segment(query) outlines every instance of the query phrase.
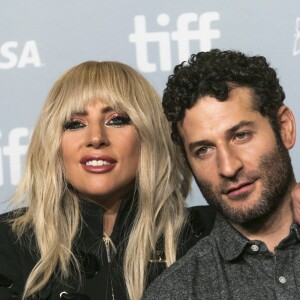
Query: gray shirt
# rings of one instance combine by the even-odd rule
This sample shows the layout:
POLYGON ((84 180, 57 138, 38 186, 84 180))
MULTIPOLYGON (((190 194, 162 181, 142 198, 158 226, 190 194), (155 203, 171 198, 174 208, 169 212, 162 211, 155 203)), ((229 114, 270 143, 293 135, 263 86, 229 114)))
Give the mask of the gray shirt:
POLYGON ((165 271, 160 277, 156 279, 144 295, 143 299, 175 299, 181 300, 186 299, 234 299, 238 300, 245 299, 249 300, 256 299, 270 299, 291 300, 300 299, 300 230, 298 224, 292 224, 289 236, 280 242, 275 251, 275 255, 269 252, 265 244, 257 240, 250 241, 233 228, 222 216, 218 215, 211 235, 201 240, 182 258, 165 271))

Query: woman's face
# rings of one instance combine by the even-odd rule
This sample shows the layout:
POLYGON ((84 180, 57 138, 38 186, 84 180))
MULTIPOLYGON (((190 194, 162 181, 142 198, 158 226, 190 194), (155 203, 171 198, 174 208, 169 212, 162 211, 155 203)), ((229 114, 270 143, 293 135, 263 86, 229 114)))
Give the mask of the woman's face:
POLYGON ((69 122, 64 125, 64 129, 61 146, 63 162, 66 172, 68 181, 85 199, 99 204, 112 205, 119 200, 133 187, 137 171, 140 154, 140 146, 137 133, 135 127, 131 124, 131 120, 126 114, 115 111, 105 102, 99 102, 87 106, 84 111, 73 114, 69 122))

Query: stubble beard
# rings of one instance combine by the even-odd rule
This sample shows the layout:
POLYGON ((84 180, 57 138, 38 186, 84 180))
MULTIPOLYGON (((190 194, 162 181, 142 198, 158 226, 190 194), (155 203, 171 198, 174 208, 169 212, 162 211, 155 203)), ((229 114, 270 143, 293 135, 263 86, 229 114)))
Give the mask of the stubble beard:
MULTIPOLYGON (((256 171, 248 173, 241 171, 233 178, 224 178, 221 186, 217 187, 218 195, 209 181, 195 179, 198 186, 204 197, 210 205, 211 205, 229 221, 229 222, 243 225, 257 221, 258 222, 267 218, 275 213, 282 203, 294 179, 294 175, 289 154, 282 142, 277 140, 277 146, 269 153, 261 156, 259 160, 259 166, 256 171), (234 208, 228 202, 224 202, 221 198, 221 191, 228 185, 239 182, 242 180, 247 180, 252 181, 258 179, 260 180, 262 184, 262 192, 258 197, 260 199, 251 205, 246 205, 242 208, 234 208)), ((232 201, 247 201, 247 196, 240 195, 242 196, 232 201)))

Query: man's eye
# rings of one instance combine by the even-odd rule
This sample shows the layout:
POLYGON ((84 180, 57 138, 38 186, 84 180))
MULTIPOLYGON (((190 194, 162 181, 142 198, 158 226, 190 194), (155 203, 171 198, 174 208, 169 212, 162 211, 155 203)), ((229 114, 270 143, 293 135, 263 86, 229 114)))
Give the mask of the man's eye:
POLYGON ((105 122, 105 126, 108 127, 112 126, 113 127, 121 127, 126 125, 130 125, 132 123, 130 117, 126 115, 115 115, 111 117, 105 122))
POLYGON ((199 157, 203 156, 208 153, 209 149, 209 147, 202 147, 198 149, 197 149, 195 153, 197 157, 198 156, 199 157))
POLYGON ((250 137, 251 133, 250 132, 242 131, 243 132, 238 132, 235 134, 234 139, 239 140, 243 140, 249 137, 250 137))
POLYGON ((71 120, 73 121, 69 121, 64 124, 63 128, 64 130, 75 131, 86 127, 87 126, 83 121, 77 120, 71 120))

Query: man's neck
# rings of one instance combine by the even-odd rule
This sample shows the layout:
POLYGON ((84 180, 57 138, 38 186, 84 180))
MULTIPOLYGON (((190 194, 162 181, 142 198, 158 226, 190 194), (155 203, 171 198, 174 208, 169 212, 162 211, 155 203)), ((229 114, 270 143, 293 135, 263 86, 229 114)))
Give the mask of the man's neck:
POLYGON ((278 208, 275 213, 264 219, 260 220, 256 222, 244 224, 232 224, 240 233, 250 240, 259 240, 264 242, 270 252, 274 253, 276 248, 280 241, 287 237, 290 231, 290 227, 293 221, 293 212, 291 198, 289 192, 282 203, 278 208))

